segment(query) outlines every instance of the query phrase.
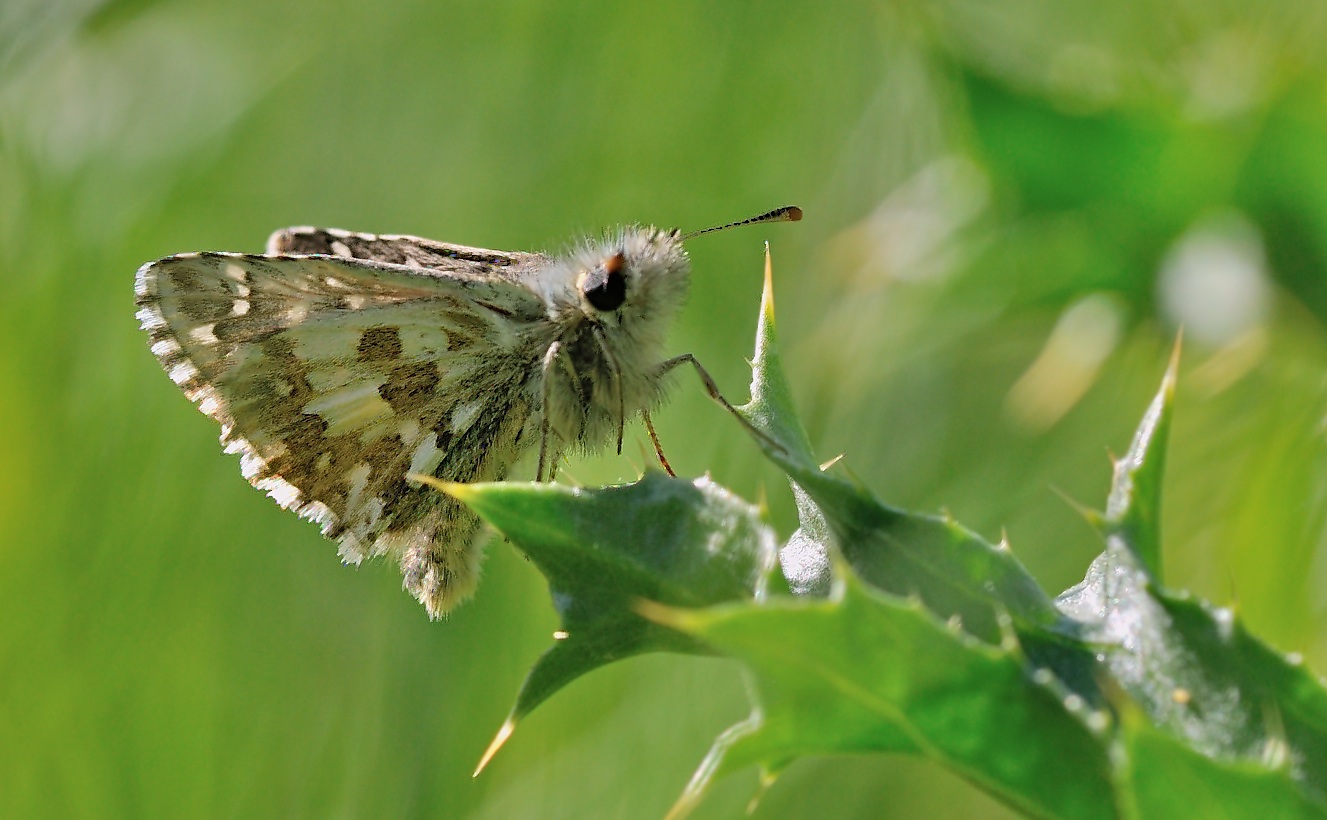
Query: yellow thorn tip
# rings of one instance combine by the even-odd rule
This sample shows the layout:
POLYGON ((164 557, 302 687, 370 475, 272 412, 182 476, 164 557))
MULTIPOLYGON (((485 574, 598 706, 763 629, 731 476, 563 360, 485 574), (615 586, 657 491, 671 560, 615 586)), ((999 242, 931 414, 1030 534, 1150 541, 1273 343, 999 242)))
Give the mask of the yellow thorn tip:
POLYGON ((765 257, 764 280, 762 296, 762 304, 763 310, 770 322, 774 322, 774 301, 772 289, 772 259, 769 242, 765 241, 765 257))
POLYGON ((491 760, 514 732, 516 724, 514 718, 508 718, 500 728, 492 741, 483 755, 471 778, 478 777, 491 760))
POLYGON ((405 479, 432 487, 459 499, 465 498, 469 493, 469 486, 463 483, 445 481, 429 475, 414 473, 407 473, 405 479))

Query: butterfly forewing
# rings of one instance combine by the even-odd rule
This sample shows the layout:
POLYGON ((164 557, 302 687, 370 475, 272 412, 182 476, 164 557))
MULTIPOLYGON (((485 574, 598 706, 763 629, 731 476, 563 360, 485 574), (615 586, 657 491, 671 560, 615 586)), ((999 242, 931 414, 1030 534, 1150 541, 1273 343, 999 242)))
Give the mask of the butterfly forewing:
POLYGON ((459 274, 480 277, 508 277, 528 265, 548 262, 547 258, 539 254, 501 251, 446 243, 415 236, 374 234, 310 227, 294 227, 276 231, 269 238, 266 252, 270 255, 302 255, 321 254, 407 266, 437 269, 452 275, 459 274))
POLYGON ((290 230, 272 238, 331 237, 326 249, 347 254, 306 257, 194 254, 169 257, 141 268, 136 285, 140 318, 164 367, 191 399, 220 423, 227 451, 240 453, 245 477, 284 506, 320 523, 325 533, 340 540, 343 559, 355 562, 370 554, 391 553, 400 557, 407 586, 436 617, 463 600, 475 585, 479 552, 472 544, 480 524, 473 514, 446 496, 405 481, 409 471, 461 482, 502 478, 519 451, 520 437, 532 411, 525 375, 542 352, 536 327, 544 312, 542 301, 514 276, 534 254, 452 257, 441 242, 415 249, 410 266, 370 260, 401 256, 412 238, 290 230))

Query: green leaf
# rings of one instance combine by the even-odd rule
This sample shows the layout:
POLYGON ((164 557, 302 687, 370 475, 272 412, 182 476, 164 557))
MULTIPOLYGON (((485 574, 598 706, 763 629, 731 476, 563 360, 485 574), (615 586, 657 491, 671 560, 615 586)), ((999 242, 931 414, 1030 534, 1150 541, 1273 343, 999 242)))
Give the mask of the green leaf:
POLYGON ((991 545, 949 519, 912 514, 884 505, 857 483, 830 475, 815 464, 779 365, 768 276, 750 402, 743 409, 767 455, 790 474, 802 524, 782 553, 797 563, 783 568, 793 589, 830 600, 753 602, 688 613, 659 609, 652 616, 745 660, 754 672, 757 704, 751 717, 720 737, 677 808, 694 806, 713 776, 756 763, 771 775, 800 755, 870 750, 918 753, 933 757, 1022 810, 1040 814, 1155 816, 1155 773, 1132 770, 1139 762, 1113 753, 1117 716, 1139 713, 1207 763, 1213 794, 1236 793, 1247 787, 1292 789, 1277 796, 1283 805, 1319 807, 1327 771, 1327 693, 1298 666, 1248 635, 1229 612, 1164 592, 1152 573, 1160 568, 1160 492, 1175 379, 1175 358, 1115 475, 1106 515, 1094 516, 1107 546, 1084 582, 1052 603, 1006 549, 991 545), (831 568, 827 574, 806 557, 819 554, 831 568))
POLYGON ((754 672, 760 696, 751 719, 720 738, 674 811, 682 814, 698 802, 710 778, 757 763, 772 772, 799 755, 853 752, 913 752, 941 762, 1018 808, 1034 814, 1085 817, 1113 817, 1112 773, 1104 735, 1110 716, 1089 709, 1048 675, 1033 675, 1016 644, 991 646, 945 624, 914 600, 906 601, 872 590, 848 571, 829 601, 773 599, 759 605, 726 605, 693 612, 651 606, 650 615, 673 628, 681 629, 746 662, 754 672))
MULTIPOLYGON (((778 349, 769 259, 767 254, 765 287, 757 335, 750 402, 738 409, 761 435, 754 436, 768 457, 786 471, 798 492, 802 528, 793 540, 800 565, 824 565, 835 547, 865 580, 883 590, 905 596, 916 595, 941 618, 955 618, 970 632, 992 643, 1000 640, 999 620, 1007 611, 1021 624, 1052 630, 1061 620, 1050 599, 1007 549, 993 545, 946 517, 912 514, 884 504, 860 484, 834 476, 817 465, 793 404, 778 349), (830 536, 821 546, 824 557, 815 556, 813 533, 830 536)), ((810 589, 823 589, 823 580, 789 579, 794 590, 802 582, 810 589)))
MULTIPOLYGON (((1006 720, 1026 730, 1043 721, 1059 721, 1091 754, 1076 749, 1071 759, 1083 762, 1097 786, 1076 788, 1089 796, 1109 786, 1101 741, 1083 742, 1089 735, 1080 716, 1105 704, 1092 679, 1092 654, 1072 639, 1074 628, 1005 548, 990 544, 946 517, 916 515, 883 504, 857 482, 833 476, 817 465, 795 412, 779 358, 767 257, 767 276, 756 348, 751 402, 739 409, 760 434, 755 439, 791 477, 801 525, 780 555, 791 589, 809 595, 831 594, 831 602, 814 605, 784 602, 723 608, 693 617, 731 618, 743 628, 718 634, 664 610, 652 614, 667 624, 690 630, 743 659, 755 669, 760 703, 750 719, 726 732, 697 773, 681 805, 696 801, 713 775, 756 762, 771 773, 799 755, 862 750, 923 752, 943 760, 1015 805, 1037 810, 1072 805, 1071 798, 1038 792, 1029 785, 1039 761, 1056 764, 1040 774, 1060 773, 1059 735, 1020 736, 1006 720), (961 699, 979 724, 996 728, 981 739, 944 721, 961 699), (1020 759, 999 748, 1016 736, 1020 759), (1071 680, 1088 692, 1082 696, 1062 682, 1071 680), (1019 722, 1032 712, 1039 716, 1027 726, 1019 722), (936 651, 936 635, 948 651, 936 651), (868 591, 859 578, 882 592, 868 591)), ((1054 776, 1055 785, 1037 787, 1055 792, 1065 780, 1054 776)))
POLYGON ((1158 581, 1163 577, 1160 534, 1161 479, 1163 474, 1180 348, 1177 342, 1160 389, 1149 406, 1125 456, 1115 462, 1112 486, 1108 499, 1104 522, 1111 532, 1119 534, 1141 563, 1158 581))
POLYGON ((777 343, 772 278, 772 261, 767 244, 764 282, 756 340, 750 403, 737 408, 744 418, 763 435, 755 437, 768 456, 785 468, 819 471, 806 433, 794 409, 791 388, 784 373, 777 343))
MULTIPOLYGON (((1208 775, 1214 791, 1239 788, 1248 764, 1272 765, 1289 776, 1258 780, 1296 786, 1298 794, 1281 795, 1285 801, 1322 800, 1327 796, 1327 692, 1294 660, 1282 656, 1248 633, 1232 611, 1165 590, 1156 575, 1160 566, 1159 505, 1166 435, 1170 423, 1177 357, 1173 357, 1160 388, 1137 431, 1127 455, 1117 463, 1106 514, 1096 520, 1107 546, 1090 567, 1084 581, 1061 595, 1056 604, 1081 626, 1083 640, 1098 648, 1107 674, 1157 729, 1182 742, 1193 753, 1211 758, 1208 775), (1228 773, 1231 782, 1218 782, 1228 773)), ((1134 778, 1135 789, 1155 788, 1134 778)))
POLYGON ((641 618, 634 609, 642 599, 690 608, 763 596, 765 580, 774 565, 776 540, 756 509, 704 477, 691 483, 651 471, 635 484, 594 489, 535 483, 443 484, 443 489, 466 503, 529 557, 548 579, 551 597, 563 623, 556 642, 537 662, 524 682, 512 711, 480 764, 481 769, 507 738, 521 718, 570 681, 607 663, 648 651, 709 652, 691 638, 641 618))
POLYGON ((1154 729, 1140 719, 1126 725, 1123 779, 1132 794, 1131 814, 1141 818, 1211 817, 1236 818, 1321 818, 1327 815, 1322 804, 1306 798, 1297 788, 1289 766, 1271 761, 1241 761, 1217 760, 1197 752, 1174 736, 1154 729))

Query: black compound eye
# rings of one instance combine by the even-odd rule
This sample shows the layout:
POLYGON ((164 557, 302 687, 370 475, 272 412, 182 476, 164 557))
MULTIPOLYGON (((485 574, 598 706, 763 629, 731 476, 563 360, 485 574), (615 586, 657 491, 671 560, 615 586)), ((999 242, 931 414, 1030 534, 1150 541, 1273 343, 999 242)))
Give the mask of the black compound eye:
POLYGON ((586 298, 595 309, 606 312, 616 310, 624 304, 626 293, 626 277, 623 270, 625 261, 623 254, 618 253, 604 261, 601 265, 588 272, 582 282, 581 288, 586 298))

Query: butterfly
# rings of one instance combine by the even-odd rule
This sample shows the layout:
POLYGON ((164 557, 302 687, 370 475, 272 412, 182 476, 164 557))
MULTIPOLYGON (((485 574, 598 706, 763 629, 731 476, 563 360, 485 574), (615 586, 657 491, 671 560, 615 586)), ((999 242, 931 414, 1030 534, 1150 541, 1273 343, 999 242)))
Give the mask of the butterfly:
POLYGON ((625 421, 641 415, 663 466, 670 472, 649 414, 661 402, 664 376, 681 365, 693 365, 712 396, 736 413, 691 354, 664 358, 665 333, 688 291, 690 265, 683 240, 741 224, 799 220, 801 209, 789 206, 750 219, 686 234, 644 226, 626 226, 559 256, 491 250, 412 237, 295 226, 273 232, 262 255, 216 252, 176 254, 141 266, 135 280, 137 316, 168 376, 201 411, 219 423, 224 451, 240 455, 243 476, 283 507, 319 524, 347 564, 384 554, 399 560, 406 588, 436 620, 470 596, 477 584, 483 544, 479 518, 458 501, 408 478, 417 473, 452 482, 502 481, 523 452, 538 449, 536 480, 552 480, 564 452, 597 450, 615 438, 620 454, 625 421))

